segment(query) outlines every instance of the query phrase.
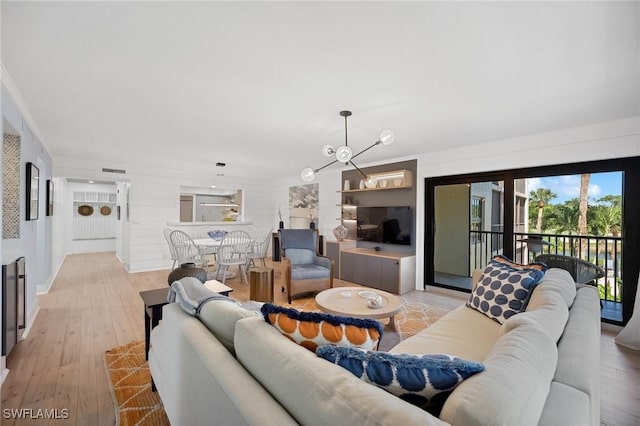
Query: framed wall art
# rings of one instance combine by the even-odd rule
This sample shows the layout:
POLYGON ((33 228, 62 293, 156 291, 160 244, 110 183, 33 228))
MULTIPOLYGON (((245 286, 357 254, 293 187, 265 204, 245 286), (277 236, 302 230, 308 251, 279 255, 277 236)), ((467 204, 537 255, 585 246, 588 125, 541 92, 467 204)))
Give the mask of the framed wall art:
POLYGON ((38 220, 39 202, 39 169, 32 162, 27 162, 26 167, 26 220, 38 220))
POLYGON ((46 182, 47 186, 46 203, 46 216, 52 216, 53 214, 53 202, 54 186, 52 180, 47 180, 46 182))

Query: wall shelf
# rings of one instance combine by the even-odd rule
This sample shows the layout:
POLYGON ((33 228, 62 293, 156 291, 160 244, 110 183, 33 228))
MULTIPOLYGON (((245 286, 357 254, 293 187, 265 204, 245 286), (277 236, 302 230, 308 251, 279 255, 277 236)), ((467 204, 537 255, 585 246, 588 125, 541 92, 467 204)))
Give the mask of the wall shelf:
POLYGON ((376 186, 372 188, 358 188, 346 190, 341 190, 336 192, 343 193, 361 192, 372 191, 405 189, 412 188, 412 171, 404 169, 402 170, 398 170, 369 174, 369 176, 377 180, 376 186))

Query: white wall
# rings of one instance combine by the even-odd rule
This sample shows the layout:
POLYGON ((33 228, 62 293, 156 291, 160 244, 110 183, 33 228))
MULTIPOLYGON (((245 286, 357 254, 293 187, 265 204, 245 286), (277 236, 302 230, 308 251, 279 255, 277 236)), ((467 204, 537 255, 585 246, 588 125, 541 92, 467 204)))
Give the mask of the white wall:
POLYGON ((422 289, 424 281, 424 222, 425 218, 424 205, 424 178, 431 177, 510 169, 628 157, 640 156, 640 117, 633 118, 547 133, 527 136, 461 148, 421 154, 418 158, 418 184, 423 186, 418 191, 418 207, 416 217, 417 239, 416 262, 416 288, 422 289))
MULTIPOLYGON (((66 254, 66 239, 68 235, 65 224, 69 216, 72 215, 72 205, 66 202, 67 184, 66 179, 58 178, 53 178, 54 192, 54 197, 52 223, 52 241, 51 245, 52 261, 52 276, 55 277, 58 272, 66 254)), ((49 286, 38 289, 38 293, 45 293, 49 291, 50 285, 49 286)))
POLYGON ((174 170, 157 169, 152 166, 142 168, 125 164, 104 164, 97 161, 90 161, 66 158, 56 158, 55 175, 59 176, 100 180, 128 179, 128 184, 119 187, 123 198, 121 210, 123 226, 122 231, 122 243, 116 242, 115 252, 130 272, 136 272, 170 268, 172 263, 162 231, 168 222, 179 222, 179 199, 181 186, 198 187, 209 187, 214 181, 218 187, 241 189, 244 195, 244 220, 251 222, 258 228, 260 235, 272 228, 277 228, 276 202, 274 196, 274 184, 264 179, 258 180, 239 177, 216 177, 217 170, 197 170, 187 173, 174 170), (127 170, 126 175, 117 175, 101 172, 102 166, 127 170), (129 218, 127 222, 126 193, 126 185, 129 185, 129 218))
MULTIPOLYGON (((333 229, 340 224, 341 210, 339 206, 341 202, 341 195, 338 191, 342 188, 341 176, 343 170, 351 168, 339 167, 337 165, 319 172, 312 183, 319 183, 319 196, 318 227, 319 234, 324 235, 325 239, 334 240, 333 233, 333 229)), ((272 212, 275 229, 279 221, 278 214, 278 208, 282 209, 281 210, 284 222, 285 228, 289 228, 289 187, 303 185, 308 183, 303 181, 299 175, 282 179, 278 179, 275 183, 276 192, 274 191, 275 200, 272 212)), ((325 160, 318 148, 318 161, 321 162, 325 160)))
MULTIPOLYGON (((20 240, 10 240, 12 250, 25 257, 26 275, 26 285, 25 298, 27 322, 27 334, 38 310, 37 295, 38 289, 49 287, 53 279, 52 270, 52 217, 46 216, 46 180, 51 179, 52 167, 52 159, 37 136, 36 127, 30 121, 28 112, 20 95, 2 68, 2 92, 1 97, 2 115, 21 136, 20 207, 21 211, 20 240), (39 219, 27 222, 24 218, 25 207, 26 169, 25 162, 33 162, 39 169, 39 219)), ((4 249, 7 249, 6 243, 4 249)))
MULTIPOLYGON (((96 252, 112 252, 116 250, 116 239, 76 240, 73 239, 73 219, 74 215, 73 192, 76 191, 101 192, 108 193, 116 193, 117 185, 94 184, 73 182, 68 182, 65 186, 65 190, 63 194, 65 207, 64 212, 65 245, 67 254, 87 253, 96 252)), ((98 210, 93 214, 99 214, 98 210)), ((113 215, 117 214, 114 210, 113 215)))
MULTIPOLYGON (((422 289, 424 282, 424 264, 425 178, 442 176, 559 164, 638 156, 640 156, 640 117, 626 119, 569 129, 563 129, 559 131, 491 142, 455 149, 428 152, 428 141, 424 141, 425 151, 413 157, 390 158, 383 163, 358 164, 360 168, 417 158, 418 166, 417 176, 416 229, 416 289, 422 289)), ((348 168, 335 167, 319 172, 314 181, 319 183, 320 203, 320 233, 333 240, 332 229, 340 222, 335 219, 340 218, 340 196, 337 192, 341 187, 341 171, 348 168)), ((285 220, 288 215, 288 186, 305 184, 298 175, 276 180, 275 204, 273 214, 277 224, 277 207, 281 204, 285 220)), ((395 143, 403 143, 400 139, 395 143)))

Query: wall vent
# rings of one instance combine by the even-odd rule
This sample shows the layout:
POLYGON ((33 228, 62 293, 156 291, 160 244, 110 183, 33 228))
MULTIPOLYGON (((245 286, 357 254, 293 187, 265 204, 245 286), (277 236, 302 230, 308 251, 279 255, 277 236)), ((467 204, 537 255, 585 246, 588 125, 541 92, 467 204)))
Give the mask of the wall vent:
POLYGON ((113 173, 126 174, 126 170, 121 169, 103 168, 102 167, 102 172, 111 173, 113 173))

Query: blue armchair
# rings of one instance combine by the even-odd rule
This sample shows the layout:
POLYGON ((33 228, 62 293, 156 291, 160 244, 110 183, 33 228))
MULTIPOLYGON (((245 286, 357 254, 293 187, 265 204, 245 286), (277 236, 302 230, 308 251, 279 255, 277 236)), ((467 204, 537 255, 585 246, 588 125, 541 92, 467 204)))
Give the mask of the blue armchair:
POLYGON ((302 293, 319 291, 333 287, 333 262, 329 257, 318 255, 318 231, 309 229, 279 229, 279 235, 281 254, 284 270, 285 287, 287 292, 288 301, 290 304, 293 296, 302 293))

